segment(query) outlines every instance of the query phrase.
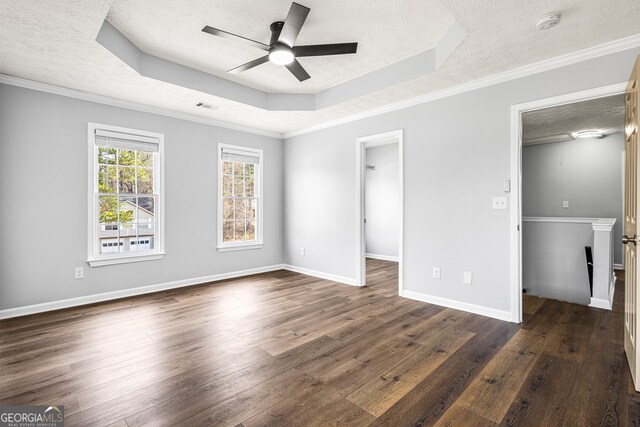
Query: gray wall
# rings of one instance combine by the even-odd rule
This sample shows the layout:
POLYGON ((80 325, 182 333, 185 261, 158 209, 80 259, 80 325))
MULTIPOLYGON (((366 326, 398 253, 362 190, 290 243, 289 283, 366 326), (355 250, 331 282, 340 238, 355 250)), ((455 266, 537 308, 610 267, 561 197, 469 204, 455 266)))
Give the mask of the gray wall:
POLYGON ((375 166, 375 170, 366 170, 365 175, 365 214, 366 220, 365 231, 366 252, 370 254, 396 257, 398 256, 400 213, 399 205, 400 201, 399 174, 399 148, 397 143, 366 148, 365 152, 366 164, 375 166))
POLYGON ((26 305, 275 264, 285 263, 353 279, 356 271, 356 138, 401 128, 405 130, 404 246, 405 290, 506 311, 510 310, 510 243, 509 210, 491 210, 491 197, 502 195, 503 179, 510 176, 510 107, 515 104, 626 81, 640 49, 633 49, 423 104, 288 139, 283 144, 279 140, 7 86, 0 85, 0 194, 5 208, 0 215, 0 309, 26 305), (161 132, 166 136, 166 258, 158 261, 85 269, 85 280, 73 280, 73 267, 86 265, 86 145, 86 123, 90 121, 161 132), (262 250, 219 254, 216 250, 215 152, 217 141, 265 149, 265 245, 262 250), (473 272, 474 285, 462 285, 462 271, 473 272), (442 267, 442 280, 431 279, 432 266, 442 267), (299 256, 301 247, 306 248, 306 257, 299 256))
POLYGON ((4 85, 0 85, 0 193, 3 208, 0 212, 0 310, 58 300, 283 263, 282 185, 282 140, 275 139, 144 113, 4 85), (86 263, 87 229, 87 125, 88 121, 165 133, 165 209, 166 255, 163 260, 90 268, 86 263), (218 142, 264 148, 264 248, 258 250, 218 253, 216 249, 216 151, 218 142), (76 266, 85 266, 85 280, 73 280, 76 266))
POLYGON ((536 222, 522 221, 522 274, 523 288, 531 295, 587 305, 591 302, 591 295, 584 247, 589 246, 594 247, 594 232, 591 224, 536 222))
POLYGON ((510 176, 511 105, 626 81, 640 48, 602 57, 404 109, 287 139, 285 143, 285 206, 286 224, 285 261, 290 264, 354 279, 357 265, 356 242, 356 138, 402 128, 404 132, 404 289, 423 294, 510 312, 510 225, 509 210, 491 210, 491 197, 504 195, 502 181, 510 176), (474 284, 470 286, 462 283, 463 270, 472 272, 474 284), (431 278, 434 265, 442 268, 442 279, 431 278), (302 258, 297 250, 307 246, 307 255, 302 258))
POLYGON ((522 147, 522 202, 523 216, 570 217, 586 217, 617 218, 614 228, 614 263, 622 265, 623 253, 621 239, 623 227, 622 196, 622 153, 624 149, 623 134, 609 135, 602 139, 582 139, 571 141, 522 147), (565 200, 569 202, 569 208, 563 208, 561 203, 565 200))

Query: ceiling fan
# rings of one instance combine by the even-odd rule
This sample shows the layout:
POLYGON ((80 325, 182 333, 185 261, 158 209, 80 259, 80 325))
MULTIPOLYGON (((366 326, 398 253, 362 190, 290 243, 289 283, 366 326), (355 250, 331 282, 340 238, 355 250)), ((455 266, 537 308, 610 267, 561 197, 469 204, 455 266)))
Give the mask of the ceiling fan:
POLYGON ((293 2, 285 20, 273 22, 270 26, 271 34, 270 44, 266 44, 215 28, 206 25, 201 31, 220 37, 247 42, 256 48, 269 52, 264 56, 229 70, 228 73, 239 73, 250 69, 267 62, 279 65, 283 65, 301 82, 311 77, 298 61, 296 57, 304 57, 349 54, 356 53, 357 49, 357 43, 347 43, 293 46, 309 13, 310 9, 297 3, 293 2))

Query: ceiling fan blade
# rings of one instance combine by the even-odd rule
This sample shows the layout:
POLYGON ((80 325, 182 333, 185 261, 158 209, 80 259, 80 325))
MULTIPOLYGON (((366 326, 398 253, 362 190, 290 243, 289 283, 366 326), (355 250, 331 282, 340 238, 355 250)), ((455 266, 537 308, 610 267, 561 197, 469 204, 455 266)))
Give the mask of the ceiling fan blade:
POLYGON ((232 69, 228 70, 229 73, 233 73, 236 74, 250 69, 267 62, 269 61, 269 59, 268 55, 262 57, 246 63, 232 69))
POLYGON ((310 9, 297 3, 293 2, 286 18, 281 32, 278 41, 292 48, 310 11, 310 9))
POLYGON ((229 39, 238 41, 247 42, 253 46, 259 49, 267 51, 269 50, 269 46, 263 43, 250 39, 231 33, 215 28, 206 25, 202 30, 204 32, 217 36, 229 39))
POLYGON ((285 65, 288 70, 301 82, 306 80, 310 78, 310 76, 302 66, 295 58, 292 63, 285 65))
POLYGON ((340 43, 338 44, 323 44, 317 45, 295 46, 293 50, 295 57, 301 57, 320 56, 331 55, 352 54, 356 53, 358 43, 340 43))

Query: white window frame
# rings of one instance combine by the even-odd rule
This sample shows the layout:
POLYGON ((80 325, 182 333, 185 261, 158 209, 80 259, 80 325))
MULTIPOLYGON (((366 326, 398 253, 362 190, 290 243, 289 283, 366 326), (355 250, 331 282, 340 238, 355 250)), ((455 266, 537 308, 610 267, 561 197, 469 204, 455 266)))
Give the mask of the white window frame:
POLYGON ((262 149, 218 143, 217 154, 217 199, 218 205, 217 228, 217 251, 224 252, 255 249, 259 249, 263 247, 263 172, 264 166, 262 149), (256 218, 256 239, 251 241, 235 242, 223 242, 223 188, 222 177, 223 173, 222 162, 222 152, 224 148, 236 151, 254 154, 259 158, 258 173, 253 176, 258 181, 253 195, 258 199, 256 218))
POLYGON ((88 186, 88 216, 87 261, 91 267, 162 259, 165 255, 164 234, 164 212, 164 134, 90 122, 88 122, 88 156, 88 186), (96 148, 96 130, 108 131, 153 138, 158 140, 158 151, 154 153, 154 190, 156 190, 157 198, 155 202, 155 213, 156 233, 154 237, 154 250, 142 253, 135 252, 129 253, 113 253, 101 254, 98 232, 97 196, 98 192, 98 154, 96 148))

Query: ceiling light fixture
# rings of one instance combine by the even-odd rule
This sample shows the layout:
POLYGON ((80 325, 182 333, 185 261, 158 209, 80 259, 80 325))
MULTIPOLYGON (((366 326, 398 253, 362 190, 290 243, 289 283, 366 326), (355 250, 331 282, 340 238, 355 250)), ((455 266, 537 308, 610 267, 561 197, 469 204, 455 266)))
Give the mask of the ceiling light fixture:
POLYGON ((598 130, 593 129, 589 130, 584 130, 572 133, 572 136, 577 139, 592 138, 603 138, 604 134, 600 131, 598 130))
POLYGON ((294 58, 294 54, 292 48, 284 44, 278 43, 271 48, 268 56, 271 63, 278 65, 287 65, 293 62, 294 58))
POLYGON ((558 12, 552 12, 542 16, 537 20, 536 25, 537 30, 543 30, 548 29, 555 26, 560 22, 561 14, 558 12))

